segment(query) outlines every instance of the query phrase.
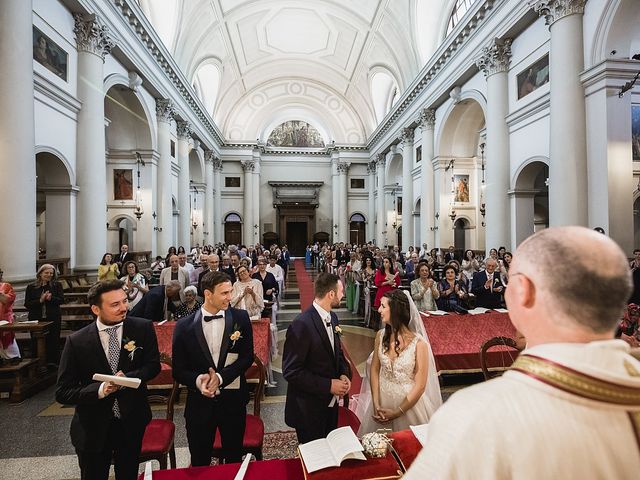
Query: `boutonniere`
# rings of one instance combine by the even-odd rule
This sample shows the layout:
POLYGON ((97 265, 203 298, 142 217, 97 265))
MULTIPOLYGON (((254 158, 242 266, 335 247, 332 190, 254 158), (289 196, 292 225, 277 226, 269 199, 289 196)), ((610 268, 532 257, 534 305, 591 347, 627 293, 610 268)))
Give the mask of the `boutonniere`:
POLYGON ((123 340, 123 348, 127 351, 129 352, 129 357, 131 361, 133 361, 135 353, 136 350, 144 348, 136 345, 135 340, 129 340, 126 336, 123 340))
POLYGON ((343 335, 343 331, 339 325, 336 325, 334 329, 335 334, 342 338, 343 335))
POLYGON ((242 338, 243 338, 238 328, 238 327, 237 323, 233 328, 234 329, 233 333, 229 337, 232 342, 232 349, 235 345, 236 341, 242 338))

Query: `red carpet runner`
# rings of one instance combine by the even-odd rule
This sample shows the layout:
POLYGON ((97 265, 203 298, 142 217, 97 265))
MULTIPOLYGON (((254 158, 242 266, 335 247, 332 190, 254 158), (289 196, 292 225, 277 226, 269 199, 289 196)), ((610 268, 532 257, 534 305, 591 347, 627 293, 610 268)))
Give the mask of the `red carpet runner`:
MULTIPOLYGON (((294 264, 300 297, 301 311, 304 311, 312 305, 314 298, 314 287, 313 282, 306 269, 305 263, 304 259, 294 259, 294 264)), ((348 336, 347 334, 342 342, 343 350, 345 356, 352 367, 352 383, 350 395, 359 393, 362 380, 347 350, 348 336)))

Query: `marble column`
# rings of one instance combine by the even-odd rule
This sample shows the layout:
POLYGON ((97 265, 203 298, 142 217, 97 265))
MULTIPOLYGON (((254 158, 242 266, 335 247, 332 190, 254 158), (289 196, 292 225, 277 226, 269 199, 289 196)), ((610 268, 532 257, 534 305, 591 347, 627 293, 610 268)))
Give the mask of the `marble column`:
POLYGON ((181 121, 177 121, 177 134, 178 142, 177 146, 179 171, 178 176, 178 211, 179 209, 177 244, 179 246, 183 246, 186 250, 190 250, 191 211, 190 194, 189 150, 190 151, 189 141, 191 137, 192 129, 191 125, 187 122, 181 121))
POLYGON ((486 250, 510 245, 510 204, 507 192, 510 186, 509 175, 510 170, 509 155, 509 134, 506 119, 508 112, 508 71, 511 58, 511 39, 494 39, 489 46, 483 48, 481 57, 476 61, 476 65, 484 73, 487 80, 487 107, 486 130, 487 139, 486 184, 486 250))
POLYGON ((434 157, 434 142, 435 110, 431 109, 423 109, 420 114, 418 121, 421 131, 422 138, 421 183, 420 235, 421 243, 420 248, 425 243, 432 249, 435 245, 435 197, 434 174, 432 161, 434 157))
POLYGON ((401 248, 402 252, 407 252, 410 245, 413 245, 414 241, 413 197, 413 179, 412 175, 413 165, 413 158, 414 128, 404 128, 401 133, 400 139, 402 148, 402 243, 401 248))
POLYGON ((387 225, 386 218, 385 195, 384 191, 385 181, 385 173, 386 157, 384 153, 379 153, 376 162, 378 180, 377 189, 377 217, 376 240, 376 244, 381 248, 385 245, 387 225))
POLYGON ((586 0, 538 0, 529 2, 538 14, 545 17, 546 22, 550 27, 550 44, 549 67, 553 77, 550 92, 550 155, 549 178, 549 221, 551 226, 574 224, 588 226, 588 191, 585 92, 579 76, 584 69, 583 18, 586 0))
POLYGON ((338 164, 339 166, 339 152, 334 150, 331 154, 331 164, 332 186, 332 242, 335 243, 339 242, 339 226, 340 194, 340 181, 338 164))
POLYGON ((223 226, 221 194, 222 190, 221 183, 221 174, 223 167, 222 159, 220 158, 214 157, 213 163, 214 179, 214 221, 213 240, 212 244, 224 242, 223 233, 223 226))
POLYGON ((106 226, 107 182, 105 154, 105 124, 103 78, 104 59, 114 45, 109 35, 108 28, 100 23, 95 15, 74 14, 75 25, 74 29, 78 52, 78 79, 77 96, 82 105, 77 118, 76 176, 79 189, 77 204, 76 240, 78 244, 76 270, 94 272, 96 263, 108 249, 106 239, 106 226))
POLYGON ((376 233, 375 229, 376 223, 375 195, 376 183, 376 161, 372 160, 367 165, 367 172, 369 176, 368 183, 368 208, 367 231, 367 236, 366 241, 371 241, 375 242, 376 238, 376 233))
POLYGON ((261 155, 260 150, 256 148, 253 151, 253 160, 255 165, 253 173, 253 189, 252 200, 253 218, 252 229, 253 233, 252 240, 247 243, 254 245, 260 242, 260 185, 261 163, 261 155))
POLYGON ((172 193, 171 144, 170 128, 176 109, 168 99, 156 99, 156 111, 158 123, 158 150, 159 156, 157 172, 156 204, 157 208, 156 227, 155 225, 156 236, 157 254, 162 256, 166 255, 168 248, 174 244, 172 232, 173 218, 172 193))
POLYGON ((244 192, 243 199, 244 205, 243 232, 242 243, 247 245, 250 244, 253 237, 254 226, 253 209, 253 172, 255 168, 255 161, 251 160, 240 161, 244 172, 244 192))
POLYGON ((205 164, 205 210, 203 222, 203 244, 213 244, 214 232, 214 165, 213 167, 215 156, 214 152, 210 150, 205 150, 204 158, 205 164))
MULTIPOLYGON (((36 228, 36 167, 35 157, 33 61, 32 50, 33 21, 32 0, 2 0, 0 4, 0 16, 2 23, 0 30, 0 64, 4 66, 0 75, 0 103, 4 112, 0 117, 0 191, 0 222, 0 246, 0 267, 4 272, 4 279, 11 282, 32 281, 36 270, 37 249, 36 228)), ((104 237, 105 224, 101 224, 104 237)))
POLYGON ((350 166, 350 163, 346 162, 341 162, 338 164, 339 180, 340 185, 339 192, 339 219, 338 223, 339 227, 339 241, 347 243, 350 241, 350 223, 348 197, 348 174, 350 166))

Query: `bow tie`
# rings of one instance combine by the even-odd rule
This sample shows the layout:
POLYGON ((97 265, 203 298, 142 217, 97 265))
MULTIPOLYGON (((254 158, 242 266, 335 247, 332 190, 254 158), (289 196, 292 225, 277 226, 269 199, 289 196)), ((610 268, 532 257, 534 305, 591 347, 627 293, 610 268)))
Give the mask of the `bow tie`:
POLYGON ((223 315, 221 314, 217 314, 219 315, 208 316, 204 316, 204 320, 205 322, 209 322, 215 319, 223 318, 223 315))
POLYGON ((332 325, 330 320, 325 322, 326 327, 330 328, 332 325))

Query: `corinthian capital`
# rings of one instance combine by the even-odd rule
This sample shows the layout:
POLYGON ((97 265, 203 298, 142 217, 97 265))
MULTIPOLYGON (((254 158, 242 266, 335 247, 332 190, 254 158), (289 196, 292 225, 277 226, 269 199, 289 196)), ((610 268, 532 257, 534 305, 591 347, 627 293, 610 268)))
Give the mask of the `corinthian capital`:
POLYGON ((255 161, 251 160, 243 160, 245 161, 241 161, 241 164, 244 172, 253 172, 255 168, 255 161))
POLYGON ((529 4, 538 15, 545 17, 545 21, 547 25, 550 25, 564 17, 575 14, 584 14, 586 0, 529 0, 529 4))
POLYGON ((422 109, 417 119, 418 123, 423 130, 428 129, 433 130, 435 126, 435 109, 428 109, 424 108, 426 109, 422 109))
POLYGON ((213 163, 215 160, 215 152, 211 150, 205 150, 204 153, 204 158, 205 164, 213 164, 213 163))
POLYGON ((508 70, 511 58, 511 49, 512 39, 507 39, 501 40, 496 38, 491 43, 491 44, 483 48, 481 56, 476 61, 476 65, 484 74, 487 77, 496 73, 505 72, 508 70))
POLYGON ((159 98, 161 99, 156 99, 156 112, 158 120, 162 122, 169 123, 172 121, 175 113, 175 108, 171 101, 167 99, 163 99, 159 98))
POLYGON ((346 175, 347 174, 350 167, 350 163, 346 162, 341 162, 337 163, 337 168, 338 174, 342 174, 346 175))
POLYGON ((193 132, 192 126, 190 123, 183 121, 178 121, 177 124, 177 135, 178 139, 187 140, 190 138, 193 132))
POLYGON ((223 167, 223 164, 222 159, 218 157, 214 157, 213 162, 213 166, 214 170, 222 171, 223 167))
POLYGON ((403 145, 410 145, 413 143, 414 137, 414 129, 412 128, 404 128, 401 130, 400 137, 399 135, 400 140, 403 145))
POLYGON ((383 153, 379 153, 378 155, 377 153, 376 162, 377 168, 380 169, 384 170, 385 165, 386 161, 386 155, 383 153))
POLYGON ((367 165, 367 173, 369 174, 374 173, 375 175, 376 167, 376 160, 371 160, 367 165))
POLYGON ((110 53, 111 49, 115 46, 115 43, 109 35, 109 31, 108 27, 100 23, 95 14, 87 15, 76 12, 73 16, 75 22, 74 31, 77 44, 78 50, 92 53, 101 57, 104 61, 106 55, 110 53))

